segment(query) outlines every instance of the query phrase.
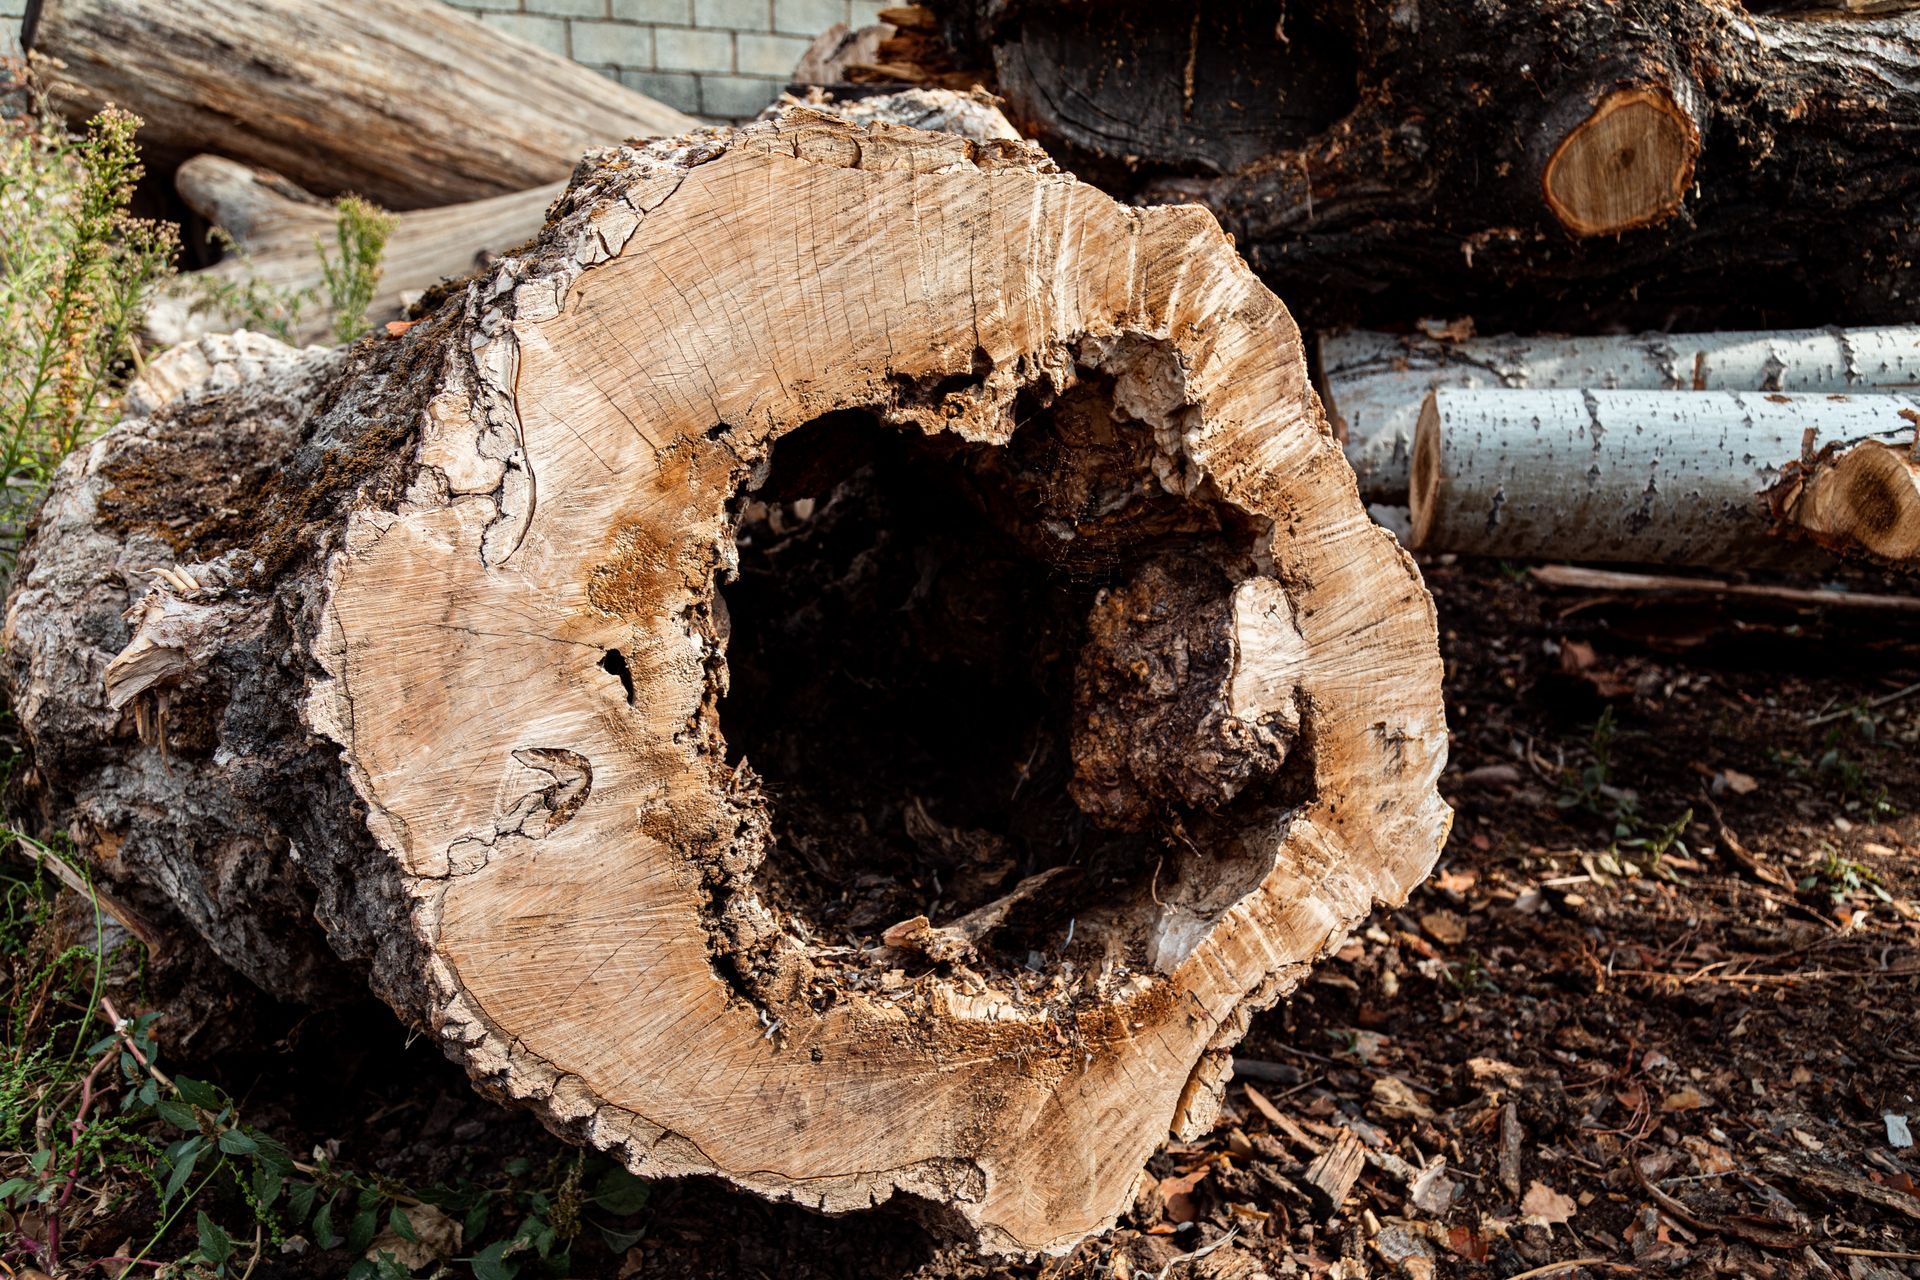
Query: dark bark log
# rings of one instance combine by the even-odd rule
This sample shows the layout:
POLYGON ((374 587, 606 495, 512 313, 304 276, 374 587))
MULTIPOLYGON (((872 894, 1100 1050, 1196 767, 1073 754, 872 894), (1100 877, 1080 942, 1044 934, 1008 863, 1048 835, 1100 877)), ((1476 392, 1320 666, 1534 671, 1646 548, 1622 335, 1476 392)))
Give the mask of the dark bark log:
POLYGON ((86 119, 111 102, 143 118, 142 144, 175 161, 206 151, 270 169, 321 195, 354 192, 398 211, 506 195, 565 179, 583 151, 637 136, 679 132, 696 121, 590 70, 493 29, 431 0, 31 0, 22 36, 53 106, 72 120, 86 119))
POLYGON ((1314 321, 1408 321, 1424 315, 1473 314, 1486 327, 1592 329, 1597 320, 1646 328, 1759 326, 1910 320, 1920 302, 1920 161, 1920 14, 1813 19, 1753 13, 1721 0, 1415 0, 1355 5, 1339 0, 1262 0, 1248 5, 1150 3, 1146 0, 945 0, 946 31, 962 59, 995 73, 1015 123, 1069 167, 1115 192, 1146 202, 1194 198, 1215 211, 1265 279, 1314 321))
POLYGON ((941 1226, 1003 1251, 1060 1250, 1114 1220, 1153 1147, 1214 1119, 1236 1040, 1378 901, 1399 902, 1435 860, 1450 817, 1435 789, 1446 747, 1434 613, 1409 557, 1367 520, 1312 394, 1296 328, 1201 210, 1130 210, 1058 171, 1035 149, 794 112, 752 128, 617 149, 582 167, 542 236, 400 336, 295 355, 247 339, 185 353, 205 387, 120 427, 62 467, 9 603, 6 667, 39 792, 119 898, 191 930, 258 983, 293 1000, 327 996, 360 974, 489 1089, 650 1175, 703 1174, 835 1212, 906 1194, 939 1206, 941 1226))

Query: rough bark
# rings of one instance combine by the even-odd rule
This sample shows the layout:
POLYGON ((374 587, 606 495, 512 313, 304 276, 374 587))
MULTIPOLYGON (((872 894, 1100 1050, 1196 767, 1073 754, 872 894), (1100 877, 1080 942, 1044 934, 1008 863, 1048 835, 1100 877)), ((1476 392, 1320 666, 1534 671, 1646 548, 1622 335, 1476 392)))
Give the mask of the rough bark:
POLYGON ((72 120, 86 119, 110 102, 143 117, 142 145, 173 159, 208 151, 273 170, 320 194, 358 193, 392 209, 414 209, 515 193, 565 179, 577 157, 589 147, 684 130, 698 122, 588 69, 428 0, 30 0, 22 37, 53 106, 72 120))
POLYGON ((1419 423, 1412 470, 1412 545, 1419 550, 1500 556, 1742 568, 1807 560, 1807 541, 1909 570, 1920 567, 1920 508, 1910 471, 1920 398, 1905 395, 1574 390, 1502 390, 1442 388, 1432 393, 1419 423))
POLYGON ((742 130, 623 148, 582 167, 541 239, 399 337, 259 362, 228 391, 197 393, 117 429, 62 469, 9 606, 7 662, 40 793, 115 890, 191 924, 234 965, 291 999, 340 981, 328 944, 490 1089, 649 1175, 704 1173, 833 1212, 917 1196, 944 1226, 998 1250, 1058 1250, 1115 1219, 1156 1143, 1209 1121, 1250 1014, 1278 998, 1378 900, 1397 903, 1433 863, 1449 819, 1434 787, 1446 747, 1434 613, 1410 559, 1366 518, 1309 387, 1297 329, 1203 210, 1129 210, 1055 170, 1035 149, 794 113, 742 130))
POLYGON ((1920 234, 1909 214, 1920 197, 1912 140, 1920 126, 1920 14, 1762 15, 1722 0, 1418 0, 1358 5, 1332 0, 1180 5, 1136 0, 944 0, 945 31, 963 59, 995 76, 1014 122, 1065 164, 1112 191, 1145 201, 1196 199, 1215 211, 1266 280, 1318 324, 1472 314, 1486 326, 1530 330, 1590 326, 1595 313, 1628 327, 1668 328, 1676 311, 1700 328, 1909 319, 1920 288, 1920 234))
POLYGON ((1364 498, 1372 503, 1405 502, 1415 429, 1429 392, 1439 387, 1533 389, 1690 390, 1847 393, 1869 390, 1920 390, 1920 327, 1893 326, 1861 329, 1555 337, 1500 336, 1453 341, 1366 331, 1349 331, 1324 337, 1318 346, 1323 400, 1357 475, 1364 498))

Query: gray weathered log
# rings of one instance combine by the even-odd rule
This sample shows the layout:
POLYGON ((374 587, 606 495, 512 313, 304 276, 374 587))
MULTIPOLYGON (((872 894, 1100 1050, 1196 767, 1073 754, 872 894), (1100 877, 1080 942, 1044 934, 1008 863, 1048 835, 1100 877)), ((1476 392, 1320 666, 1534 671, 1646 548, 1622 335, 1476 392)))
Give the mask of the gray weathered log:
POLYGON ((86 118, 112 103, 144 119, 140 141, 166 159, 209 151, 275 171, 322 195, 354 192, 391 209, 412 209, 509 194, 564 179, 583 150, 628 138, 677 133, 698 122, 585 67, 522 41, 431 0, 30 0, 22 37, 53 106, 73 121, 86 118))

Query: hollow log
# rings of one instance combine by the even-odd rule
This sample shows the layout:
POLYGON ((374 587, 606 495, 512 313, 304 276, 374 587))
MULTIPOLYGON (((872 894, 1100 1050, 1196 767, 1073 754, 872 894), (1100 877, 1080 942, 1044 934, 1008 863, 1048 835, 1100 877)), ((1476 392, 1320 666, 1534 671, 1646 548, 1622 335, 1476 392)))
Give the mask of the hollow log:
POLYGON ((1894 326, 1852 329, 1553 337, 1496 336, 1453 341, 1361 330, 1331 334, 1319 342, 1322 396, 1368 502, 1405 502, 1415 429, 1429 392, 1439 387, 1532 389, 1703 390, 1847 393, 1871 390, 1920 390, 1920 327, 1894 326))
POLYGON ((142 117, 141 144, 168 160, 211 152, 275 171, 322 195, 356 193, 394 210, 414 209, 505 195, 564 180, 582 151, 633 137, 678 133, 698 122, 607 77, 427 0, 29 0, 21 37, 52 106, 71 120, 84 120, 111 103, 142 117))
POLYGON ((1215 212, 1271 286, 1304 307, 1311 327, 1472 313, 1486 328, 1565 329, 1605 322, 1629 328, 1745 327, 1905 321, 1920 293, 1920 233, 1908 213, 1920 199, 1910 138, 1920 125, 1920 13, 1845 5, 1842 13, 1763 13, 1721 0, 1554 0, 1525 4, 1430 0, 1355 5, 1342 0, 1253 0, 1249 4, 1186 6, 1139 0, 938 0, 946 36, 960 60, 995 80, 1015 124, 1062 162, 1108 190, 1142 201, 1199 200, 1215 212))
POLYGON ((1920 568, 1920 501, 1912 479, 1913 444, 1920 419, 1920 397, 1906 395, 1576 390, 1497 390, 1443 387, 1431 393, 1420 418, 1412 462, 1412 546, 1422 551, 1555 559, 1742 568, 1806 562, 1808 542, 1909 570, 1920 568))
POLYGON ((1157 1143, 1212 1122, 1237 1039, 1378 901, 1397 904, 1433 864, 1450 818, 1435 788, 1446 746, 1435 615, 1411 559, 1366 517, 1309 386, 1297 328, 1202 209, 1129 209, 1055 169, 1034 147, 845 122, 801 108, 743 130, 627 146, 584 163, 541 237, 402 334, 327 352, 211 359, 225 384, 123 424, 62 467, 10 598, 5 662, 37 792, 119 899, 191 928, 261 986, 298 1001, 354 970, 490 1090, 647 1175, 703 1174, 836 1213, 904 1195, 944 1230, 1008 1252, 1060 1250, 1115 1219, 1157 1143))

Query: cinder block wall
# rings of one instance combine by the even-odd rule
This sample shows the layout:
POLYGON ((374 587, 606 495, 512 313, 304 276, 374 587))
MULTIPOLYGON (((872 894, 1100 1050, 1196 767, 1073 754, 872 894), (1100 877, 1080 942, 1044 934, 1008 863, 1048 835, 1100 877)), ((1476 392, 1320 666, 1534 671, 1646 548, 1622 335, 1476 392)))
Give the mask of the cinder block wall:
MULTIPOLYGON (((810 41, 835 22, 869 25, 890 0, 449 0, 454 6, 533 43, 597 69, 646 94, 694 115, 733 120, 754 116, 775 98, 810 41)), ((0 0, 0 55, 17 54, 20 21, 27 0, 0 0)))
POLYGON ((788 81, 794 65, 814 37, 838 21, 858 26, 872 23, 891 0, 447 0, 451 4, 524 39, 618 78, 630 87, 691 114, 723 119, 749 118, 771 103, 788 81))

